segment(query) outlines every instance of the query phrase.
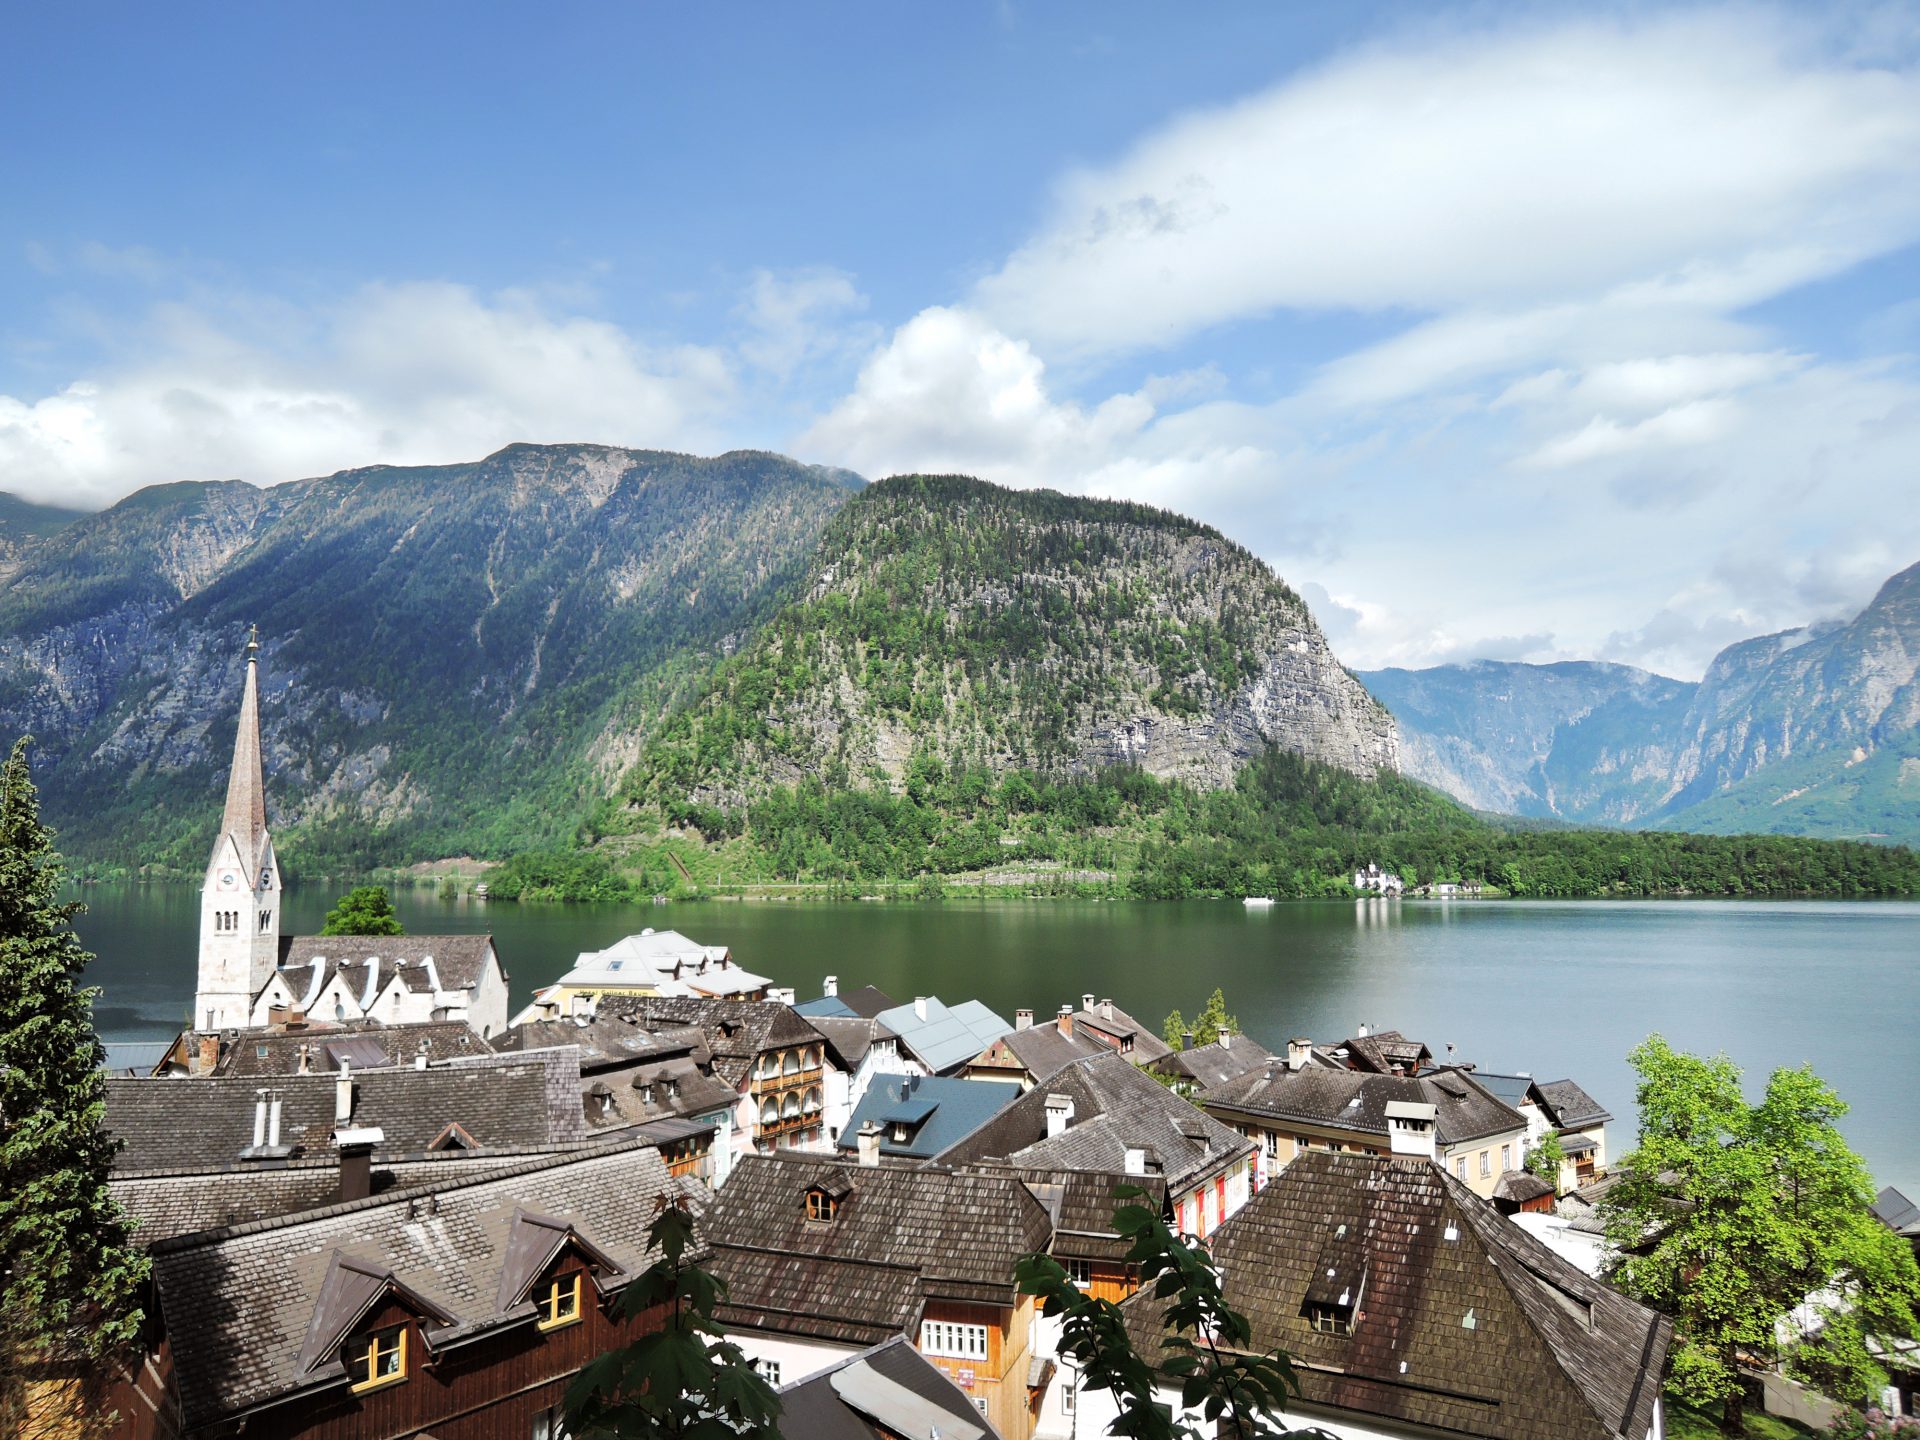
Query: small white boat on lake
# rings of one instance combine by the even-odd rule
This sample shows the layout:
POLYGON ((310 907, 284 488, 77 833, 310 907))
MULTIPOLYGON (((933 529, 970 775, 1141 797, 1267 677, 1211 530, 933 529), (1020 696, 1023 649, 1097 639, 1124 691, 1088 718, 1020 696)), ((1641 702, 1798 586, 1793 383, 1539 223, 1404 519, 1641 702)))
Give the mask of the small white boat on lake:
POLYGON ((1272 897, 1264 897, 1251 896, 1243 898, 1243 905, 1248 908, 1264 908, 1273 906, 1276 902, 1272 897))

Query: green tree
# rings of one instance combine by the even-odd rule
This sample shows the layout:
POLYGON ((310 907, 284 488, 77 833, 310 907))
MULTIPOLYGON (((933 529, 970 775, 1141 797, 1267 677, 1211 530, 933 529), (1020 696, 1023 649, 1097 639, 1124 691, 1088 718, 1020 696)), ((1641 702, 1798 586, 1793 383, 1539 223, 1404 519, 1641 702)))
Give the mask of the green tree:
POLYGON ((1223 991, 1217 987, 1190 1027, 1179 1010, 1172 1011, 1163 1022, 1163 1037, 1167 1044, 1177 1049, 1183 1045, 1185 1032, 1191 1028, 1196 1046, 1214 1043, 1223 1031, 1242 1034, 1237 1019, 1227 1013, 1223 991))
POLYGON ((115 1144, 102 1129, 105 1106, 102 1050, 91 1023, 92 990, 77 989, 76 979, 91 960, 70 925, 80 905, 60 902, 61 862, 52 847, 53 833, 42 824, 26 757, 30 741, 20 739, 0 769, 0 1433, 15 1434, 25 1405, 28 1376, 46 1366, 61 1374, 101 1375, 138 1334, 137 1289, 148 1272, 148 1260, 129 1242, 129 1225, 107 1186, 115 1144))
POLYGON ((1864 1347, 1863 1335, 1911 1336, 1920 1304, 1920 1273, 1907 1246, 1870 1215, 1871 1178, 1836 1127, 1847 1106, 1809 1068, 1775 1070, 1758 1105, 1745 1102, 1738 1070, 1724 1055, 1706 1059, 1676 1051, 1655 1034, 1629 1055, 1639 1076, 1640 1144, 1619 1166, 1620 1179, 1601 1204, 1609 1241, 1624 1254, 1615 1278, 1625 1289, 1675 1318, 1670 1386, 1690 1404, 1721 1404, 1724 1433, 1744 1433, 1741 1357, 1774 1358, 1777 1324, 1811 1296, 1827 1319, 1823 1334, 1793 1347, 1788 1361, 1797 1369, 1840 1382, 1853 1400, 1885 1380, 1864 1347))
POLYGON ((1564 1149, 1557 1133, 1552 1131, 1546 1131, 1537 1145, 1527 1151, 1524 1163, 1526 1170, 1542 1180, 1554 1185, 1557 1192, 1565 1156, 1564 1149))
POLYGON ((360 886, 351 890, 328 912, 320 932, 324 936, 401 936, 404 931, 386 891, 377 886, 360 886))
MULTIPOLYGON (((1021 1259, 1015 1273, 1019 1291, 1039 1297, 1045 1314, 1062 1319, 1058 1354, 1078 1373, 1080 1392, 1110 1392, 1120 1414, 1106 1433, 1141 1440, 1207 1440, 1217 1435, 1280 1435, 1273 1422, 1298 1387, 1289 1357, 1282 1351, 1254 1352, 1249 1321, 1226 1302, 1218 1272, 1204 1243, 1177 1237, 1162 1216, 1144 1204, 1122 1203, 1114 1214, 1114 1230, 1128 1245, 1126 1257, 1139 1277, 1142 1292, 1162 1304, 1162 1354, 1144 1357, 1135 1348, 1120 1305, 1079 1290, 1052 1256, 1037 1253, 1021 1259), (1156 1389, 1178 1390, 1181 1411, 1198 1411, 1204 1424, 1190 1424, 1156 1407, 1156 1389)), ((1114 1193, 1122 1202, 1137 1202, 1146 1192, 1124 1186, 1114 1193)), ((1319 1432, 1283 1432, 1303 1436, 1319 1432)))
POLYGON ((736 1345, 726 1340, 713 1312, 725 1295, 725 1282, 687 1258, 694 1236, 693 1220, 681 1202, 664 1199, 647 1238, 661 1258, 629 1283, 618 1304, 628 1319, 662 1311, 661 1327, 588 1364, 569 1386, 566 1397, 569 1433, 579 1440, 781 1440, 777 1420, 781 1406, 770 1385, 736 1345))

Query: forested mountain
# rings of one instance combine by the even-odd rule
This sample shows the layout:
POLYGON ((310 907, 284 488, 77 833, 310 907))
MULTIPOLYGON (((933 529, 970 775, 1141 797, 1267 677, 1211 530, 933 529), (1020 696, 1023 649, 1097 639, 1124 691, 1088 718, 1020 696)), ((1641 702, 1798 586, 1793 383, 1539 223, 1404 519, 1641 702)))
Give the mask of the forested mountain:
POLYGON ((1619 666, 1479 664, 1368 673, 1362 677, 1402 721, 1406 771, 1479 807, 1527 815, 1722 833, 1757 832, 1920 841, 1920 564, 1890 578, 1872 602, 1850 622, 1797 629, 1744 641, 1721 651, 1697 685, 1619 666))
POLYGON ((779 611, 647 748, 623 788, 629 800, 677 814, 736 811, 768 790, 818 778, 830 788, 902 788, 917 768, 980 774, 988 784, 1018 770, 1054 779, 1124 766, 1209 789, 1229 784, 1245 761, 1271 746, 1368 777, 1397 764, 1392 719, 1336 660, 1305 605, 1256 558, 1211 529, 1163 511, 1042 491, 1011 491, 966 478, 914 476, 879 481, 852 500, 829 526, 801 594, 779 611))
POLYGON ((37 736, 36 773, 65 848, 82 857, 198 868, 219 809, 249 625, 260 627, 266 760, 275 821, 292 862, 344 866, 565 842, 675 696, 768 613, 858 479, 747 451, 712 459, 584 446, 513 446, 473 465, 358 470, 262 490, 240 482, 159 485, 25 545, 15 571, 0 581, 0 730, 37 736))

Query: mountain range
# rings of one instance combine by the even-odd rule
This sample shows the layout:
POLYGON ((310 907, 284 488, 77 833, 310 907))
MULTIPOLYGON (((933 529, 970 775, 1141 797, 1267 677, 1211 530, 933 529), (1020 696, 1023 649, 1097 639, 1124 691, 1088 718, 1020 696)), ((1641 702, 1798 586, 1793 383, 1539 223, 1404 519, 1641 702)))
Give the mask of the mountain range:
MULTIPOLYGON (((955 816, 983 786, 1077 784, 1076 807, 1121 769, 1198 793, 1242 783, 1255 757, 1283 753, 1366 782, 1398 769, 1485 810, 1598 824, 1920 837, 1914 660, 1920 653, 1920 566, 1895 579, 1856 621, 1732 646, 1697 685, 1610 665, 1476 665, 1355 675, 1340 665, 1303 601, 1256 557, 1215 530, 1161 510, 940 476, 876 482, 756 451, 705 458, 589 445, 515 446, 468 465, 366 468, 264 489, 237 481, 156 485, 87 516, 0 498, 0 730, 36 736, 36 779, 68 853, 103 864, 197 871, 218 813, 248 630, 260 629, 265 756, 282 854, 293 868, 334 872, 462 854, 497 857, 664 825, 666 834, 738 835, 763 798, 802 791, 914 796, 936 782, 955 816)), ((990 843, 983 813, 968 844, 1042 845, 1003 794, 990 843)))
POLYGON ((1403 771, 1484 810, 1569 821, 1718 833, 1765 833, 1920 842, 1920 564, 1892 576, 1857 617, 1744 640, 1720 652, 1698 683, 1675 680, 1622 665, 1587 662, 1534 665, 1485 661, 1427 669, 1363 671, 1361 677, 1401 723, 1403 771))

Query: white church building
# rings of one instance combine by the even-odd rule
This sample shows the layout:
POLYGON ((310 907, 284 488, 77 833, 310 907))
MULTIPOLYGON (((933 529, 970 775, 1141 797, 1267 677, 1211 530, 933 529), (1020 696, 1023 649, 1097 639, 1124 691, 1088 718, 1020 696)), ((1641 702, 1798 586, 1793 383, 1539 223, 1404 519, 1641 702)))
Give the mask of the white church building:
POLYGON ((196 991, 191 1028, 201 1034, 301 1023, 314 1028, 367 1023, 390 1025, 464 1019, 485 1040, 503 1033, 507 1017, 507 980, 490 936, 282 937, 280 924, 282 883, 267 822, 259 719, 258 638, 249 639, 238 730, 223 817, 203 882, 196 991))

